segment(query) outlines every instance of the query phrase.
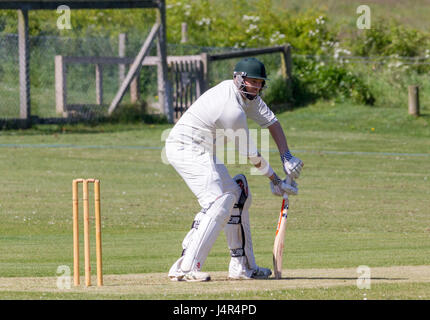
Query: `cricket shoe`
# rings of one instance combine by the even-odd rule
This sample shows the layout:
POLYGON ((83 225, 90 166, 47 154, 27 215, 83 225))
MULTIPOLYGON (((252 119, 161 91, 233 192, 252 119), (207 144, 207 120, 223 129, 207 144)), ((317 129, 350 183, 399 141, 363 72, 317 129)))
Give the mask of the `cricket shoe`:
POLYGON ((265 279, 269 278, 272 273, 270 269, 259 267, 257 265, 257 269, 248 269, 246 262, 245 264, 246 256, 240 257, 232 257, 229 267, 229 279, 235 280, 239 280, 244 279, 242 280, 259 279, 265 279))
POLYGON ((192 271, 180 276, 170 276, 170 280, 173 281, 177 281, 196 282, 201 282, 210 281, 211 279, 210 275, 208 273, 199 271, 192 271))
POLYGON ((253 273, 251 276, 252 279, 268 279, 272 273, 272 272, 270 269, 261 267, 258 267, 258 269, 253 271, 253 273))
POLYGON ((229 279, 236 280, 242 280, 263 279, 268 279, 272 273, 273 272, 269 269, 261 267, 260 268, 259 266, 257 270, 249 270, 238 273, 232 274, 231 272, 229 275, 229 279))
POLYGON ((190 271, 184 275, 183 280, 189 282, 199 282, 210 281, 211 279, 210 275, 208 273, 199 271, 190 271))

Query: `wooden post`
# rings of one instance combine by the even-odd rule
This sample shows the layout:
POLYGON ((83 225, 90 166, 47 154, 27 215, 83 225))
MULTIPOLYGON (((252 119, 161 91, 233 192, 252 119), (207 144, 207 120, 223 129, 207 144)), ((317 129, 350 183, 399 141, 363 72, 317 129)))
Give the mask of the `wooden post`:
POLYGON ((408 111, 409 114, 415 116, 419 116, 420 112, 419 101, 419 87, 416 85, 410 85, 408 88, 408 96, 409 100, 408 111))
POLYGON ((160 60, 158 70, 158 93, 160 106, 160 110, 165 114, 169 123, 174 123, 173 113, 171 93, 171 87, 168 80, 167 52, 166 43, 167 45, 166 34, 166 12, 165 1, 159 1, 159 6, 157 12, 157 22, 160 26, 158 31, 157 44, 157 55, 160 60))
POLYGON ((180 92, 180 79, 179 66, 177 61, 173 61, 172 64, 172 71, 174 74, 174 80, 175 86, 174 84, 175 92, 174 112, 175 111, 174 117, 177 119, 178 119, 179 110, 180 92))
POLYGON ((181 39, 181 43, 187 43, 188 41, 188 31, 187 22, 186 24, 185 22, 181 24, 181 35, 182 35, 181 39))
POLYGON ((103 103, 103 67, 101 64, 97 64, 95 65, 96 77, 96 101, 97 105, 102 105, 103 103))
POLYGON ((29 53, 28 24, 28 10, 24 9, 22 10, 18 10, 18 31, 19 39, 18 37, 19 53, 19 68, 20 90, 20 119, 30 120, 31 115, 30 92, 30 76, 29 61, 30 57, 29 53))
POLYGON ((195 62, 195 70, 197 75, 196 88, 196 99, 201 95, 202 95, 204 87, 203 80, 203 64, 201 60, 199 60, 195 62))
MULTIPOLYGON (((145 57, 148 53, 151 46, 152 42, 158 33, 160 28, 160 26, 157 22, 152 28, 148 36, 140 50, 132 65, 131 65, 126 77, 120 87, 109 107, 108 112, 110 114, 112 114, 119 104, 123 97, 133 78, 137 75, 139 71, 142 67, 142 63, 145 57)), ((167 69, 166 71, 166 79, 167 77, 167 69)))
POLYGON ((291 46, 288 44, 284 46, 284 50, 282 51, 282 55, 283 59, 281 59, 282 64, 281 65, 282 70, 282 74, 284 78, 286 81, 287 88, 289 96, 291 96, 292 92, 292 63, 291 50, 291 46))
MULTIPOLYGON (((118 43, 118 53, 119 57, 125 57, 126 55, 126 48, 127 36, 125 33, 121 33, 119 34, 118 43)), ((119 85, 121 85, 125 78, 125 74, 126 66, 125 64, 119 64, 119 85)))
POLYGON ((56 112, 63 117, 67 117, 66 100, 67 93, 66 90, 66 65, 64 62, 63 56, 57 55, 55 58, 55 83, 56 105, 56 112))
MULTIPOLYGON (((138 71, 138 73, 133 79, 130 85, 130 97, 131 103, 137 103, 140 98, 139 87, 139 78, 140 74, 138 71)), ((119 57, 124 57, 126 56, 126 52, 127 34, 123 33, 119 34, 118 42, 119 46, 118 47, 118 53, 119 57)), ((119 64, 119 85, 121 85, 125 78, 125 74, 126 66, 125 64, 119 64)))
POLYGON ((136 76, 133 79, 130 85, 130 95, 131 103, 136 103, 138 102, 140 97, 139 86, 139 82, 140 72, 138 72, 136 76))
POLYGON ((208 53, 201 53, 200 56, 201 56, 202 70, 201 69, 202 77, 201 90, 201 94, 203 94, 209 87, 209 57, 208 53))
POLYGON ((286 45, 285 44, 284 49, 282 52, 282 73, 283 75, 286 79, 291 78, 291 74, 292 74, 291 70, 292 66, 291 51, 291 47, 290 45, 286 45))

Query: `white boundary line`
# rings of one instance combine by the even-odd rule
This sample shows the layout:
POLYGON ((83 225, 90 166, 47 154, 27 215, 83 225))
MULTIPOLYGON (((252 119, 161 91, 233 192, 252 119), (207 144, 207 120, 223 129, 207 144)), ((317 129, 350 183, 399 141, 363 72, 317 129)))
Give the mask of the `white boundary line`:
MULTIPOLYGON (((0 148, 62 148, 85 149, 124 149, 147 150, 162 150, 164 147, 154 146, 155 147, 147 146, 130 146, 126 145, 122 146, 114 145, 111 146, 107 145, 85 145, 63 144, 0 144, 0 148)), ((341 155, 371 156, 394 156, 417 157, 430 157, 430 153, 403 153, 381 152, 371 152, 349 151, 341 151, 319 150, 292 150, 292 153, 305 153, 318 154, 341 155)), ((278 150, 274 149, 269 149, 268 152, 278 152, 278 150)), ((268 151, 266 150, 259 150, 262 151, 268 151)))

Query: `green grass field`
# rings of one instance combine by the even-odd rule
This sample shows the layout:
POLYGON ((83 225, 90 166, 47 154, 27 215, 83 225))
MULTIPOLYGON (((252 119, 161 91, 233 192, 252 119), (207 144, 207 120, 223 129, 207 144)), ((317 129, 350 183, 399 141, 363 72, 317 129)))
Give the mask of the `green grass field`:
MULTIPOLYGON (((277 115, 285 129, 291 149, 305 162, 305 168, 299 181, 300 195, 291 199, 286 239, 283 280, 226 281, 229 255, 224 234, 221 234, 209 256, 204 269, 214 274, 214 281, 203 285, 169 282, 166 272, 181 252, 181 242, 199 208, 196 200, 174 169, 161 161, 162 143, 161 135, 170 125, 131 124, 88 126, 41 126, 25 131, 0 131, 0 280, 0 299, 364 299, 430 299, 430 221, 430 111, 428 106, 422 106, 422 117, 416 118, 407 115, 407 108, 375 108, 343 103, 320 102, 313 105, 277 115), (101 181, 103 257, 105 285, 102 289, 84 287, 61 290, 56 287, 58 266, 73 267, 71 179, 80 177, 98 177, 101 181), (369 266, 374 276, 370 290, 358 290, 356 268, 361 265, 369 266)), ((255 254, 259 265, 271 268, 274 234, 281 201, 272 195, 266 178, 250 175, 250 165, 227 165, 231 175, 244 172, 247 176, 253 196, 251 216, 255 254)), ((277 172, 282 173, 279 157, 271 140, 270 161, 277 172)), ((95 249, 92 268, 95 274, 95 249)))
POLYGON ((429 27, 429 22, 427 18, 430 11, 430 4, 428 0, 414 0, 412 5, 409 1, 395 0, 372 0, 364 2, 360 0, 341 1, 331 0, 275 0, 272 2, 282 8, 286 8, 293 11, 316 10, 325 12, 330 20, 337 24, 342 25, 344 29, 346 28, 351 30, 356 28, 356 22, 359 15, 355 12, 360 5, 368 5, 371 10, 371 14, 372 24, 381 19, 386 19, 395 20, 404 25, 407 25, 419 30, 427 31, 429 27))

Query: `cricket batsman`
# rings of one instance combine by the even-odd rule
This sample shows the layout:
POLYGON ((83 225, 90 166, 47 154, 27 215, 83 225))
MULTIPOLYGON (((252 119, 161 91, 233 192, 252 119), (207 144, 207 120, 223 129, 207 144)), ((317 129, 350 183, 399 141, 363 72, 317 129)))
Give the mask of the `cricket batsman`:
POLYGON ((176 170, 196 197, 202 210, 197 213, 191 227, 182 244, 183 249, 181 257, 170 268, 168 275, 172 281, 210 281, 210 275, 201 270, 209 253, 221 230, 225 232, 231 257, 229 265, 229 279, 264 279, 270 277, 272 270, 257 266, 254 257, 250 226, 249 213, 251 202, 251 193, 245 176, 240 174, 232 178, 229 174, 225 165, 219 160, 214 151, 215 146, 224 144, 225 140, 233 132, 244 138, 234 145, 241 155, 245 155, 260 172, 270 180, 270 187, 273 195, 298 194, 298 187, 294 180, 298 178, 303 166, 303 161, 291 154, 284 132, 274 113, 270 110, 260 96, 267 78, 264 64, 255 58, 245 58, 238 62, 235 67, 232 80, 223 81, 200 96, 181 117, 172 129, 166 141, 165 150, 168 161, 176 170), (278 148, 284 171, 287 175, 286 180, 281 180, 267 161, 263 158, 250 138, 247 122, 247 118, 251 118, 263 128, 268 129, 278 148))

